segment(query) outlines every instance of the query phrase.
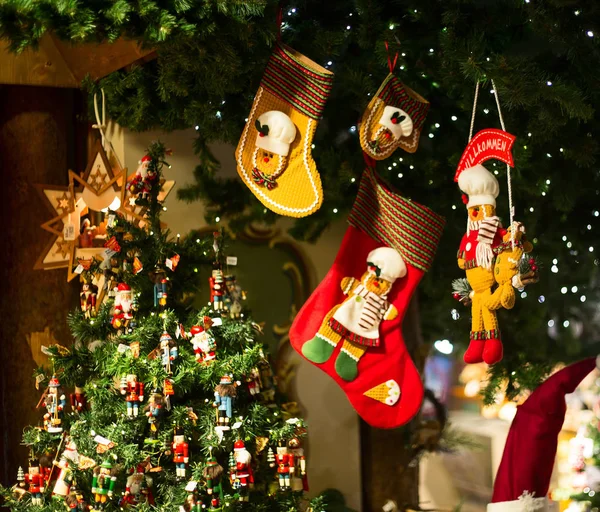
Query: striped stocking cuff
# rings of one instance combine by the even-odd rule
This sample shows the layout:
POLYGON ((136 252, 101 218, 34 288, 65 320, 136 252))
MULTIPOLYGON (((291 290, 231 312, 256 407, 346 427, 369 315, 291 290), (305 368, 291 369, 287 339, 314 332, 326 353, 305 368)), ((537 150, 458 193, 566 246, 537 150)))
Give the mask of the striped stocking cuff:
POLYGON ((363 173, 357 197, 349 215, 349 223, 381 243, 394 248, 402 255, 406 262, 419 269, 425 271, 429 269, 433 261, 443 229, 445 222, 444 218, 436 214, 428 208, 404 198, 390 188, 376 175, 374 170, 369 167, 363 173))
POLYGON ((277 44, 267 66, 261 82, 261 87, 290 104, 296 109, 312 119, 319 120, 330 92, 333 80, 333 73, 327 70, 293 49, 281 44, 277 44))
POLYGON ((399 108, 403 110, 409 114, 413 122, 413 126, 416 131, 420 132, 426 118, 430 105, 428 101, 411 89, 403 84, 398 77, 390 73, 384 81, 377 92, 377 96, 387 105, 399 108))

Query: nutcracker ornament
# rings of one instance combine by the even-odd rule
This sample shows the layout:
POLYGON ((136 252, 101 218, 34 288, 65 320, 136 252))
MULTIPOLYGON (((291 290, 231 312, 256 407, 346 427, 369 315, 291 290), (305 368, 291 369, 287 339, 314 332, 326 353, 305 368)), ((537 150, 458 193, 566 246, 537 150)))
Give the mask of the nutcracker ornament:
POLYGON ((216 386, 214 395, 215 397, 213 407, 217 408, 217 424, 219 429, 224 430, 229 430, 231 418, 233 417, 233 408, 237 394, 236 386, 233 380, 233 375, 223 375, 220 380, 220 384, 216 386))
POLYGON ((223 500, 223 490, 221 480, 224 469, 218 462, 215 457, 211 455, 203 471, 203 475, 205 483, 205 490, 210 499, 210 510, 217 511, 221 511, 221 504, 223 500))
POLYGON ((167 281, 165 270, 157 266, 154 271, 152 275, 152 279, 154 283, 154 307, 165 308, 167 304, 168 292, 168 279, 167 281))
POLYGON ((261 384, 260 373, 259 369, 255 367, 250 372, 246 377, 246 382, 250 395, 255 398, 259 396, 261 391, 261 384))
POLYGON ((130 418, 138 416, 139 410, 139 403, 143 402, 144 398, 144 383, 138 381, 137 375, 133 374, 129 374, 121 378, 120 389, 121 394, 125 396, 127 407, 127 416, 130 418))
POLYGON ((97 290, 98 288, 84 280, 82 286, 82 290, 80 294, 80 305, 81 309, 84 314, 85 318, 89 319, 96 316, 97 290))
POLYGON ((280 440, 278 444, 277 451, 274 457, 275 460, 269 465, 272 467, 277 467, 277 472, 280 490, 289 490, 291 487, 291 479, 294 475, 295 471, 295 466, 294 457, 289 450, 285 440, 280 440))
POLYGON ((150 442, 156 439, 160 419, 164 413, 165 405, 165 399, 163 394, 155 390, 150 397, 148 403, 144 409, 145 414, 148 418, 148 423, 150 426, 150 442))
POLYGON ((41 506, 43 501, 43 494, 45 487, 45 483, 41 474, 39 461, 33 458, 29 463, 28 473, 25 476, 25 483, 28 487, 28 490, 31 495, 32 504, 34 505, 41 506))
POLYGON ((79 414, 87 409, 87 400, 83 388, 76 386, 74 392, 70 394, 70 401, 71 407, 73 412, 79 414))
POLYGON ((116 475, 116 471, 109 460, 105 460, 100 466, 94 469, 92 481, 91 490, 94 495, 94 504, 91 510, 94 512, 100 511, 104 509, 109 499, 112 498, 117 479, 116 475))
POLYGON ((210 295, 210 300, 215 311, 219 312, 223 311, 225 306, 224 301, 225 290, 223 274, 222 270, 216 264, 212 271, 212 275, 209 279, 210 295))
POLYGON ((189 445, 185 440, 184 431, 180 426, 175 429, 172 445, 173 461, 176 466, 176 474, 177 480, 183 480, 186 476, 186 470, 189 463, 189 445))
POLYGON ((252 462, 252 457, 249 451, 246 449, 245 444, 242 440, 235 441, 233 456, 234 464, 231 469, 231 479, 233 487, 239 489, 239 502, 249 502, 249 489, 253 487, 254 483, 254 478, 251 464, 252 462))
POLYGON ((169 334, 165 331, 161 336, 159 345, 161 354, 161 360, 167 374, 171 375, 173 362, 178 356, 178 348, 175 342, 169 334))
POLYGON ((226 308, 229 312, 230 319, 240 319, 242 312, 242 306, 241 302, 246 299, 246 294, 238 283, 236 277, 232 275, 225 276, 226 294, 226 308))
POLYGON ((66 398, 63 390, 57 377, 53 376, 50 381, 44 397, 43 399, 47 412, 44 416, 44 426, 46 431, 50 433, 61 433, 63 429, 62 423, 64 415, 64 409, 66 406, 66 398))
POLYGON ((89 510, 89 508, 85 500, 81 490, 77 486, 75 480, 71 486, 69 495, 65 498, 65 504, 68 510, 74 510, 78 512, 85 512, 89 510))
POLYGON ((192 344, 196 360, 199 363, 208 364, 215 360, 216 356, 216 341, 210 330, 200 326, 194 326, 190 328, 192 337, 190 341, 192 344))
POLYGON ((306 459, 300 438, 298 437, 294 437, 289 440, 288 445, 291 454, 293 455, 294 459, 295 470, 291 476, 291 487, 292 491, 303 491, 308 492, 309 489, 306 468, 306 459))

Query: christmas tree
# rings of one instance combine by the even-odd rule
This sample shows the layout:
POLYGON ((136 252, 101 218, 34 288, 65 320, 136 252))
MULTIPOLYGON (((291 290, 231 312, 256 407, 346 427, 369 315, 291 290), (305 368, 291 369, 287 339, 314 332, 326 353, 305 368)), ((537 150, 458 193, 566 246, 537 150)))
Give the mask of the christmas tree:
POLYGON ((36 370, 35 381, 40 391, 40 425, 26 427, 22 442, 29 448, 31 457, 26 473, 19 467, 15 487, 0 489, 6 505, 13 511, 40 510, 120 510, 127 508, 168 511, 235 510, 289 511, 324 505, 319 497, 310 504, 303 494, 308 489, 303 444, 307 429, 301 419, 290 417, 283 411, 268 358, 260 341, 261 328, 243 308, 243 294, 233 275, 223 275, 225 243, 221 232, 208 239, 171 237, 160 221, 162 206, 158 199, 167 150, 162 143, 154 142, 128 186, 137 193, 137 203, 147 210, 142 226, 108 211, 108 250, 103 261, 80 267, 83 285, 81 307, 67 317, 75 341, 72 347, 48 346, 49 366, 36 370), (198 309, 196 303, 206 304, 208 297, 195 297, 199 265, 212 265, 210 303, 198 309), (115 297, 96 305, 94 284, 101 275, 110 290, 115 283, 115 297))
MULTIPOLYGON (((467 140, 476 81, 482 85, 475 128, 499 127, 491 84, 493 79, 504 108, 505 129, 517 136, 513 182, 516 218, 525 223, 540 265, 540 283, 520 296, 511 314, 500 312, 505 348, 504 360, 492 367, 485 399, 489 404, 501 387, 511 397, 540 383, 558 361, 570 361, 596 352, 597 334, 590 310, 595 307, 597 287, 592 284, 598 268, 598 173, 594 170, 600 149, 596 141, 598 91, 593 70, 600 61, 598 43, 599 6, 595 2, 507 0, 490 1, 384 0, 374 1, 265 0, 158 3, 152 0, 69 5, 56 1, 42 3, 14 0, 0 5, 0 34, 16 52, 34 45, 47 30, 71 42, 114 40, 123 34, 156 48, 157 59, 110 75, 89 88, 103 87, 109 98, 109 116, 132 130, 196 128, 199 164, 194 173, 197 183, 179 192, 182 199, 207 201, 209 222, 218 217, 237 230, 251 221, 274 222, 278 217, 257 201, 240 180, 221 180, 209 143, 220 141, 237 144, 265 66, 278 38, 334 73, 333 86, 315 137, 313 153, 323 182, 324 204, 315 214, 295 222, 291 234, 314 242, 334 220, 345 217, 354 200, 364 165, 359 145, 357 123, 366 106, 388 72, 387 62, 398 52, 396 72, 406 84, 432 103, 416 154, 397 154, 377 166, 378 173, 409 197, 430 207, 448 219, 434 266, 421 284, 420 307, 429 314, 422 327, 425 340, 448 339, 465 347, 468 341, 468 311, 452 299, 451 280, 463 277, 454 258, 467 220, 457 187, 452 182, 452 175, 467 140)), ((497 211, 506 226, 509 215, 507 194, 503 185, 497 211)), ((505 169, 499 165, 492 169, 505 184, 505 169)))

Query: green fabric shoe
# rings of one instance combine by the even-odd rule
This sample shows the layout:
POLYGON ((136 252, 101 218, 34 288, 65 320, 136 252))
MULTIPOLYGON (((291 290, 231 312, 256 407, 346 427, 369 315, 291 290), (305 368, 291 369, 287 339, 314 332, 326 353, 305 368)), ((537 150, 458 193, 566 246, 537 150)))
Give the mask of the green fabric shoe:
POLYGON ((341 351, 338 356, 335 363, 335 368, 338 375, 343 379, 348 382, 352 381, 357 377, 358 373, 358 362, 350 356, 345 352, 341 351))
POLYGON ((302 355, 312 362, 319 364, 326 362, 331 356, 335 348, 335 347, 317 334, 314 338, 305 343, 302 347, 302 355))

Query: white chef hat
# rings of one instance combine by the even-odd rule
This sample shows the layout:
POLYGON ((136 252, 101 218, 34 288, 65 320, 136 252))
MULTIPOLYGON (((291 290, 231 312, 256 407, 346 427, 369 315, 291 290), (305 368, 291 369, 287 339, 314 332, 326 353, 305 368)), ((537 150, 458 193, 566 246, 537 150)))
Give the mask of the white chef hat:
POLYGON ((410 136, 413 130, 413 122, 408 113, 397 107, 387 105, 384 109, 381 117, 379 121, 379 124, 387 128, 392 134, 395 140, 397 140, 401 137, 406 137, 410 136))
POLYGON ((373 250, 367 255, 367 263, 376 267, 379 269, 379 277, 391 283, 393 283, 396 279, 404 277, 407 272, 406 264, 400 254, 395 249, 388 247, 380 247, 373 250))
POLYGON ((256 138, 256 146, 261 149, 274 153, 281 156, 288 156, 290 145, 296 137, 296 127, 290 118, 284 113, 280 111, 268 111, 259 116, 257 120, 256 126, 259 132, 256 138))
POLYGON ((475 166, 464 170, 458 175, 458 185, 462 192, 468 195, 469 199, 467 208, 480 205, 489 205, 496 206, 496 199, 499 194, 499 184, 495 176, 491 173, 480 163, 475 166))

